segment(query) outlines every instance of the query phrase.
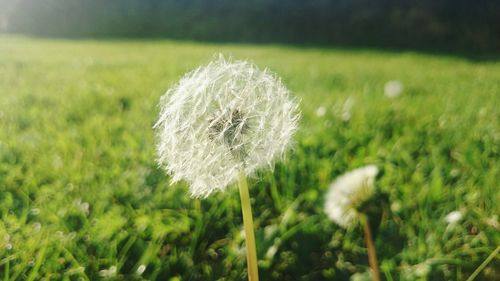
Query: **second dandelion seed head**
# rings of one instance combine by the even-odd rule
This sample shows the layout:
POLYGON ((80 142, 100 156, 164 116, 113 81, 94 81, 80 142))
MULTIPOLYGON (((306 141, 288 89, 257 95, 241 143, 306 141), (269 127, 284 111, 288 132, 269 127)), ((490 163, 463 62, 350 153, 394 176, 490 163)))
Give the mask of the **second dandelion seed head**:
POLYGON ((332 183, 326 196, 325 207, 325 212, 330 219, 341 226, 347 228, 355 224, 359 218, 358 208, 365 202, 372 197, 375 191, 374 181, 378 173, 378 168, 372 164, 364 167, 353 170, 340 176, 332 183))

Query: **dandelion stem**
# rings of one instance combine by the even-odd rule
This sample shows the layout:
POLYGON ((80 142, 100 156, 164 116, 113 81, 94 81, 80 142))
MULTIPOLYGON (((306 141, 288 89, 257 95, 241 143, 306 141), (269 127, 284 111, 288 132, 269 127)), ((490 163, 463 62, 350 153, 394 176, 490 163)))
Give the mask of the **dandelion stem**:
POLYGON ((239 176, 238 183, 240 194, 245 234, 247 254, 248 281, 258 281, 258 269, 255 240, 252 213, 249 193, 247 180, 244 172, 240 171, 239 176))
POLYGON ((374 281, 380 281, 380 275, 378 265, 375 248, 369 224, 368 218, 364 215, 362 215, 361 220, 361 222, 363 225, 365 241, 367 246, 369 262, 370 267, 372 271, 374 281))

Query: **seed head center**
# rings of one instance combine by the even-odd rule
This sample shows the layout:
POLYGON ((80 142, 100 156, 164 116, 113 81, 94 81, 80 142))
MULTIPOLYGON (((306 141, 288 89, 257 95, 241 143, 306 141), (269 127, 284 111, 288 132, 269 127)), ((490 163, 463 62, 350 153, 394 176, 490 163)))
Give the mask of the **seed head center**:
POLYGON ((217 119, 213 119, 210 123, 209 132, 211 139, 219 141, 227 145, 233 155, 240 157, 245 155, 243 138, 248 129, 248 121, 240 110, 236 109, 230 111, 217 119))

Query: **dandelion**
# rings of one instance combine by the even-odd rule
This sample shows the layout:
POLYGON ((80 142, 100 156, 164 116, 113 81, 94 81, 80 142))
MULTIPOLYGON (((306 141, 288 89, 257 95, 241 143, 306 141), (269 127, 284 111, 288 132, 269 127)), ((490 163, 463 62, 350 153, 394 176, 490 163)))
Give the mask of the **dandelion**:
POLYGON ((261 167, 269 166, 287 150, 291 144, 291 136, 297 130, 298 106, 278 77, 267 70, 261 71, 255 66, 245 61, 226 61, 222 56, 218 59, 185 75, 177 85, 166 93, 161 99, 161 115, 155 126, 158 133, 158 161, 172 177, 172 181, 186 180, 190 185, 190 192, 193 197, 206 197, 215 191, 223 191, 231 184, 237 181, 241 170, 248 176, 261 167))
POLYGON ((30 213, 34 216, 38 216, 40 213, 40 209, 36 208, 32 208, 30 211, 30 213))
POLYGON ((390 80, 392 81, 388 81, 384 86, 384 93, 387 97, 391 98, 395 98, 401 95, 403 91, 404 87, 402 82, 398 80, 390 80))
POLYGON ((375 191, 374 182, 375 178, 378 173, 378 168, 372 164, 364 167, 356 169, 340 176, 332 183, 326 196, 325 211, 329 218, 336 223, 345 228, 351 227, 360 220, 363 224, 365 239, 367 246, 370 266, 373 272, 374 280, 380 280, 374 244, 367 216, 363 214, 359 211, 359 207, 374 195, 375 191))
POLYGON ((146 269, 146 265, 142 264, 137 268, 136 272, 138 275, 142 275, 146 269))
POLYGON ((463 214, 459 211, 453 211, 446 215, 445 220, 448 224, 455 224, 462 220, 463 216, 463 214))
POLYGON ((191 197, 204 198, 215 192, 226 190, 228 186, 237 181, 240 188, 249 267, 249 279, 258 280, 251 209, 246 177, 253 174, 257 169, 272 166, 275 160, 282 157, 291 144, 291 137, 297 128, 298 116, 298 105, 277 76, 267 70, 261 71, 254 65, 245 61, 227 61, 221 56, 216 60, 185 75, 176 86, 169 90, 160 100, 161 109, 160 118, 154 127, 157 131, 159 141, 157 146, 158 154, 158 162, 171 176, 173 182, 184 180, 189 183, 191 197))
POLYGON ((117 268, 116 266, 112 266, 108 269, 104 269, 99 271, 99 275, 102 277, 107 278, 111 278, 115 276, 116 276, 117 272, 117 268))
POLYGON ((329 218, 336 223, 345 228, 351 227, 356 223, 360 216, 357 208, 372 196, 375 190, 374 185, 374 180, 378 172, 378 168, 373 165, 368 165, 354 170, 338 177, 330 186, 326 199, 325 206, 325 210, 329 218))
POLYGON ((321 106, 317 108, 316 112, 316 116, 321 117, 323 117, 326 113, 326 108, 323 106, 321 106))
POLYGON ((352 108, 354 104, 354 100, 352 97, 348 97, 344 103, 342 107, 341 119, 345 122, 347 122, 351 119, 352 113, 351 115, 352 108))
POLYGON ((36 232, 40 231, 42 226, 41 223, 37 222, 36 222, 34 223, 33 224, 33 228, 35 232, 36 232))
POLYGON ((74 201, 74 205, 79 209, 86 215, 90 214, 89 213, 90 204, 87 202, 81 202, 83 201, 79 198, 74 201))
POLYGON ((498 220, 498 215, 495 215, 488 218, 485 218, 485 223, 490 226, 496 229, 500 229, 500 224, 498 220))

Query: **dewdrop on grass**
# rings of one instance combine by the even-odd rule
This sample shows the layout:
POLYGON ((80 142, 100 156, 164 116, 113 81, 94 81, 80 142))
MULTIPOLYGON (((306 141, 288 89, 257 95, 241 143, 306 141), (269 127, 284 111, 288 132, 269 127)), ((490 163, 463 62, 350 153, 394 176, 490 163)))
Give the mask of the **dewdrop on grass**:
POLYGON ((374 183, 375 178, 378 173, 378 168, 372 164, 364 167, 353 170, 340 176, 332 183, 326 196, 325 207, 325 212, 330 219, 344 228, 347 228, 355 224, 359 218, 358 207, 372 196, 375 192, 374 183))
POLYGON ((160 103, 161 111, 159 119, 154 127, 157 131, 158 143, 158 162, 171 176, 173 182, 184 180, 189 182, 191 197, 206 197, 214 192, 222 191, 237 180, 240 170, 249 175, 260 168, 272 165, 276 159, 281 157, 290 146, 293 134, 297 129, 299 115, 297 102, 275 74, 267 70, 260 70, 254 65, 246 61, 230 61, 220 56, 207 65, 188 73, 162 97, 160 103))

